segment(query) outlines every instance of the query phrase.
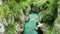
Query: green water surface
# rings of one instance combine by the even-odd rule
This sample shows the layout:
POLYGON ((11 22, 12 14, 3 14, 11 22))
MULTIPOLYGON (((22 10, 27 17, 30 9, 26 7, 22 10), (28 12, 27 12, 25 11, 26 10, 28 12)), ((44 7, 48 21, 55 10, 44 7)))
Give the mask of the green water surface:
POLYGON ((29 15, 30 19, 29 21, 25 23, 24 29, 24 33, 22 34, 37 34, 39 33, 35 30, 36 28, 36 23, 38 18, 38 14, 36 13, 32 13, 29 15))

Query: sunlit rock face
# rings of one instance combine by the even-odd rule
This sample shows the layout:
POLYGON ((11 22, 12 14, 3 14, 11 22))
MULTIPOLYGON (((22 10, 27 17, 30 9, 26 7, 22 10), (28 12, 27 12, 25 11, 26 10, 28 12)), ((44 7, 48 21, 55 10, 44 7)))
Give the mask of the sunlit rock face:
POLYGON ((25 22, 29 21, 30 20, 29 16, 26 16, 25 18, 25 22))
POLYGON ((58 18, 60 18, 60 4, 58 7, 58 18))
POLYGON ((8 24, 5 18, 1 15, 0 16, 0 22, 4 24, 2 25, 8 26, 8 24))
POLYGON ((0 5, 2 5, 2 0, 0 0, 0 5))
POLYGON ((8 20, 6 21, 10 22, 14 22, 14 15, 10 14, 9 13, 8 20))
POLYGON ((42 16, 43 18, 42 13, 43 12, 39 12, 39 20, 41 23, 42 20, 42 16))
POLYGON ((3 27, 8 26, 8 24, 5 18, 1 15, 0 16, 0 34, 5 34, 5 28, 3 27))
POLYGON ((8 24, 6 20, 7 19, 3 19, 3 24, 6 26, 8 26, 8 24))
POLYGON ((15 28, 18 34, 21 34, 23 32, 23 28, 20 27, 18 23, 15 28))
POLYGON ((28 16, 31 10, 31 7, 29 5, 27 8, 26 6, 25 14, 26 12, 26 16, 28 16))
POLYGON ((26 6, 25 13, 25 22, 29 20, 29 16, 27 15, 29 15, 31 11, 31 7, 29 5, 27 8, 26 6))
POLYGON ((0 23, 1 21, 2 15, 0 15, 0 23))
POLYGON ((4 26, 1 22, 0 24, 0 34, 4 34, 5 31, 4 26))
POLYGON ((22 28, 24 28, 25 20, 25 16, 22 9, 20 9, 20 21, 22 25, 22 28))
POLYGON ((13 23, 14 21, 14 15, 11 15, 11 19, 13 23))
POLYGON ((39 32, 42 31, 43 33, 44 34, 48 31, 48 29, 47 25, 46 25, 42 23, 38 22, 37 28, 35 29, 39 32))
POLYGON ((20 9, 20 19, 21 23, 25 23, 25 17, 22 9, 20 9))
POLYGON ((60 34, 60 24, 55 24, 55 26, 54 26, 52 31, 51 34, 60 34))

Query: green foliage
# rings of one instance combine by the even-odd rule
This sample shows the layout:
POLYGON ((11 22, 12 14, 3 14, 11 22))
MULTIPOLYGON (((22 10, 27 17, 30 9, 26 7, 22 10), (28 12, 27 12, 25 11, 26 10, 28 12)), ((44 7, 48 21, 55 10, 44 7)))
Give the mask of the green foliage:
POLYGON ((0 14, 3 13, 3 6, 0 6, 0 14))
POLYGON ((55 24, 58 24, 56 23, 60 24, 60 18, 58 18, 55 20, 55 24))
POLYGON ((45 33, 47 34, 51 34, 52 30, 49 30, 45 33))
POLYGON ((15 27, 16 23, 15 22, 12 22, 8 23, 8 25, 6 29, 6 34, 14 34, 15 32, 15 27))
MULTIPOLYGON (((49 3, 46 9, 43 10, 43 22, 50 26, 53 26, 54 24, 54 22, 57 17, 57 6, 58 8, 57 3, 58 0, 57 1, 55 0, 51 0, 47 2, 49 2, 49 3)), ((46 5, 46 4, 45 3, 45 5, 46 5)))
POLYGON ((9 8, 6 4, 3 9, 4 9, 4 14, 6 18, 8 17, 10 13, 9 8))

